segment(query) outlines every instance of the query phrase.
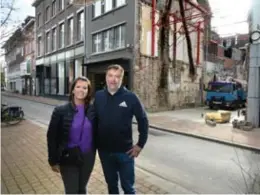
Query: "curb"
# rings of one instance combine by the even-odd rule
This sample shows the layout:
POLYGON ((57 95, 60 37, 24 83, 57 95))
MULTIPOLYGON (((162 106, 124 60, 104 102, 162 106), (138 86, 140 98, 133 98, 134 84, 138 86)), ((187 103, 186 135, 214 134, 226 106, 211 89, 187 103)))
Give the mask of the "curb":
MULTIPOLYGON (((149 127, 157 130, 162 131, 169 133, 183 135, 183 136, 187 136, 204 140, 211 141, 218 143, 236 147, 253 151, 258 152, 260 152, 260 148, 254 147, 249 145, 237 143, 224 140, 220 140, 212 137, 201 135, 199 135, 183 132, 173 129, 170 129, 159 127, 155 125, 149 125, 149 127)), ((137 125, 137 122, 133 122, 133 124, 137 125)))
POLYGON ((47 103, 34 100, 31 100, 23 97, 7 94, 1 94, 4 96, 8 97, 12 97, 21 99, 33 102, 42 104, 52 106, 57 106, 61 104, 51 104, 47 103))
MULTIPOLYGON (((204 140, 211 141, 218 143, 236 147, 253 151, 260 152, 260 148, 257 148, 249 145, 243 144, 241 144, 224 140, 220 140, 212 137, 201 135, 192 134, 184 132, 179 131, 174 129, 163 128, 155 125, 149 125, 149 127, 157 130, 162 131, 169 133, 182 135, 187 136, 204 140)), ((60 104, 50 104, 41 102, 34 100, 29 100, 25 98, 22 97, 14 96, 7 94, 2 94, 3 96, 12 97, 23 99, 29 101, 30 101, 47 105, 52 106, 57 106, 60 104)), ((137 122, 133 121, 132 123, 136 125, 137 125, 137 122)))

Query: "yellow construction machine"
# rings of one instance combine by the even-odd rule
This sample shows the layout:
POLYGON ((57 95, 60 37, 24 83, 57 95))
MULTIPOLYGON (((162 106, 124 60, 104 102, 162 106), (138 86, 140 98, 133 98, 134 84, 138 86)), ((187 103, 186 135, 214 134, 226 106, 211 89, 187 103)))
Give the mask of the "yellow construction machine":
POLYGON ((218 123, 229 123, 231 118, 231 113, 232 112, 223 110, 219 110, 215 112, 209 112, 205 114, 205 119, 206 123, 208 121, 212 121, 218 123))

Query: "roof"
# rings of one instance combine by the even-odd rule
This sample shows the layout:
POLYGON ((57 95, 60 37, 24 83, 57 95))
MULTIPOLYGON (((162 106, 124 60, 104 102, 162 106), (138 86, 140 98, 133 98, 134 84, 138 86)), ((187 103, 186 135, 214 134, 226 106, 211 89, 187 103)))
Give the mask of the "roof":
POLYGON ((14 35, 18 35, 16 34, 22 31, 28 27, 30 26, 28 25, 34 24, 35 20, 35 17, 33 16, 27 16, 22 25, 22 27, 18 27, 14 32, 7 40, 3 45, 3 46, 0 48, 5 49, 6 45, 10 43, 14 38, 14 37, 18 38, 14 35))
POLYGON ((34 0, 34 2, 32 4, 33 7, 39 6, 37 5, 42 1, 44 0, 34 0))
POLYGON ((15 30, 15 31, 8 39, 3 45, 3 46, 0 48, 5 49, 7 45, 8 44, 10 43, 18 37, 20 37, 16 35, 20 35, 17 33, 21 33, 21 28, 19 28, 15 30))
POLYGON ((31 16, 27 16, 26 19, 25 19, 23 24, 22 25, 22 30, 27 29, 25 28, 29 27, 35 23, 35 17, 31 16))

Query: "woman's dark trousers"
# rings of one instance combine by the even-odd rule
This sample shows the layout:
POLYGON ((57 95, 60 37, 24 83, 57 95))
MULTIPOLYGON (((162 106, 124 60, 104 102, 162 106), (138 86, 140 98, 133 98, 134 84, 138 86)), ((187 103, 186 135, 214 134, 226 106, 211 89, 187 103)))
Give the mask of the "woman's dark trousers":
POLYGON ((84 161, 83 165, 79 166, 77 166, 61 165, 60 170, 65 189, 65 193, 68 194, 87 194, 87 185, 92 171, 94 166, 95 158, 95 154, 94 152, 90 152, 86 154, 84 154, 84 161))

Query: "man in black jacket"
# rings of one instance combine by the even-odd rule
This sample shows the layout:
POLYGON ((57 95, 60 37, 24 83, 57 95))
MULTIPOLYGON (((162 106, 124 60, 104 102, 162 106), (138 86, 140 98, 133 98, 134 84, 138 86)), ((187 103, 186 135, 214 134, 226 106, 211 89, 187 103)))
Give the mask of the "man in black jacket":
POLYGON ((94 107, 95 107, 97 123, 96 139, 97 147, 108 189, 109 194, 119 194, 118 179, 120 176, 121 185, 125 194, 134 194, 136 193, 134 185, 135 181, 134 158, 137 157, 146 143, 148 136, 148 120, 144 109, 136 95, 125 88, 121 86, 124 73, 124 69, 118 65, 112 65, 108 67, 106 74, 106 82, 107 86, 105 90, 98 91, 95 95, 94 107), (137 144, 133 145, 132 130, 132 122, 133 116, 135 116, 138 124, 139 138, 137 144))

